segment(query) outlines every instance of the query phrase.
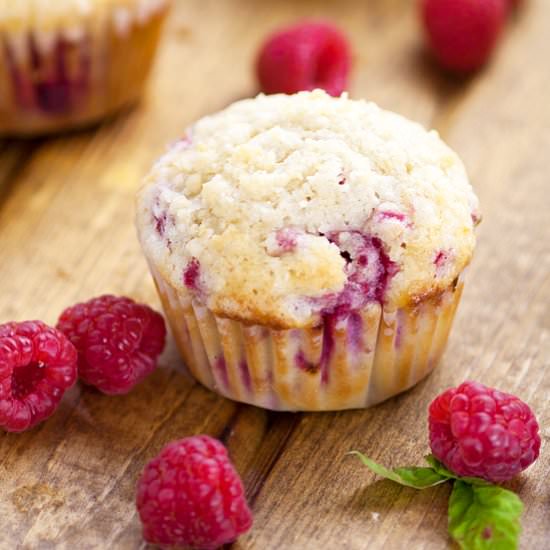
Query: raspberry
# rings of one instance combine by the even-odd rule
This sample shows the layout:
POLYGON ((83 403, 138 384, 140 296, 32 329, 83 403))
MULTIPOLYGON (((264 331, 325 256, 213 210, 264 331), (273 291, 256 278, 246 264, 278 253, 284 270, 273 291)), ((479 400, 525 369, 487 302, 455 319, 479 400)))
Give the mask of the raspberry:
POLYGON ((184 271, 183 279, 185 286, 191 290, 199 291, 200 275, 200 263, 196 258, 192 258, 187 265, 184 271))
POLYGON ((26 321, 19 323, 12 322, 0 325, 0 426, 10 432, 20 432, 33 427, 53 414, 66 390, 73 386, 77 377, 77 353, 75 348, 61 332, 38 321, 26 321))
POLYGON ((350 48, 345 36, 336 28, 328 23, 311 21, 298 24, 284 29, 270 36, 261 49, 257 63, 257 72, 262 91, 266 93, 284 93, 291 94, 300 91, 321 88, 333 96, 338 96, 346 89, 351 60, 350 48))
POLYGON ((392 261, 386 253, 384 245, 380 239, 357 231, 330 232, 326 236, 330 242, 336 244, 340 249, 340 253, 346 262, 347 283, 341 292, 329 294, 313 300, 321 306, 323 314, 328 315, 335 314, 342 317, 365 306, 367 302, 377 301, 383 304, 387 288, 399 269, 396 263, 392 261))
POLYGON ((496 44, 504 24, 508 9, 506 0, 422 0, 422 14, 427 40, 435 57, 445 69, 461 73, 465 73, 477 70, 487 62, 496 44))
POLYGON ((538 423, 531 409, 518 398, 475 382, 468 381, 455 388, 449 389, 441 394, 429 406, 429 423, 430 443, 433 455, 457 475, 479 477, 495 483, 510 479, 533 463, 538 457, 541 443, 538 423))
POLYGON ((78 372, 84 382, 95 387, 104 393, 113 395, 126 393, 150 374, 156 367, 156 361, 164 347, 166 335, 165 323, 161 315, 145 305, 138 304, 129 298, 106 295, 72 306, 63 312, 56 327, 65 334, 78 350, 78 372))
POLYGON ((245 499, 242 482, 230 461, 225 448, 220 442, 206 435, 198 435, 173 442, 166 446, 157 457, 147 464, 138 482, 137 495, 137 506, 143 526, 143 535, 146 541, 159 545, 163 548, 188 547, 209 550, 233 541, 241 534, 249 530, 252 524, 252 515, 245 499))

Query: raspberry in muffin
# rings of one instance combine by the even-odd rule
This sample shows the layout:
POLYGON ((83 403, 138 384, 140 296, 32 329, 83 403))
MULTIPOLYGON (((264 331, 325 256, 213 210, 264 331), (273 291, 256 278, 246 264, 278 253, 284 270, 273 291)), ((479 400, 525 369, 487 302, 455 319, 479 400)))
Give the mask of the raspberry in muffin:
POLYGON ((462 289, 461 273, 470 261, 475 245, 474 225, 479 218, 478 203, 459 157, 441 141, 436 133, 367 102, 332 97, 318 90, 290 95, 261 96, 239 102, 221 112, 202 119, 155 165, 138 197, 137 223, 140 239, 186 364, 203 384, 231 398, 274 409, 295 410, 344 409, 371 405, 412 386, 435 366, 443 351, 462 289))
POLYGON ((152 63, 161 29, 170 0, 0 0, 0 7, 0 126, 0 134, 31 135, 70 129, 95 122, 133 103, 139 98, 152 63))

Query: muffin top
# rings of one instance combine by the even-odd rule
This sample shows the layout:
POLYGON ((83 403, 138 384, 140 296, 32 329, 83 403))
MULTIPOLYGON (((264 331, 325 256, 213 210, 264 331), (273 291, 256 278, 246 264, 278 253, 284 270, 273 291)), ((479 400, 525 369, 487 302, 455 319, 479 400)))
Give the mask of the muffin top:
POLYGON ((167 2, 167 0, 0 0, 0 29, 8 29, 12 31, 25 30, 29 28, 38 28, 42 30, 57 30, 61 27, 75 25, 108 9, 125 8, 129 7, 141 10, 145 16, 167 2))
POLYGON ((447 289, 470 261, 475 243, 474 226, 479 218, 477 201, 459 157, 432 131, 366 101, 333 98, 318 90, 290 95, 270 95, 237 102, 221 112, 201 119, 155 164, 138 196, 138 228, 143 248, 151 264, 175 288, 206 305, 217 314, 250 323, 285 328, 316 326, 324 314, 343 314, 376 301, 391 310, 447 289))

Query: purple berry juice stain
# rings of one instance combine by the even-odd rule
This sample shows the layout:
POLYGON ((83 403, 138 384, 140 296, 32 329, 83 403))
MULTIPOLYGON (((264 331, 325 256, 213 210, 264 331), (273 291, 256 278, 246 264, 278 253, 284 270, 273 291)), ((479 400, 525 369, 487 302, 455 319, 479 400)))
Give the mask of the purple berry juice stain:
POLYGON ((362 318, 360 314, 356 312, 352 312, 349 314, 347 328, 348 343, 352 351, 357 352, 361 351, 363 346, 363 322, 362 318))
POLYGON ((220 356, 215 360, 214 367, 220 377, 225 388, 229 388, 229 382, 227 368, 225 358, 222 356, 220 356))
POLYGON ((329 366, 334 349, 335 344, 334 339, 334 332, 336 327, 337 315, 333 314, 323 315, 323 331, 322 348, 320 361, 321 375, 321 382, 325 384, 329 382, 329 366))
POLYGON ((299 369, 311 374, 314 374, 319 371, 320 364, 316 364, 308 361, 305 356, 303 350, 299 350, 295 356, 295 364, 299 369))
POLYGON ((29 34, 27 40, 31 70, 19 69, 16 64, 14 57, 7 44, 4 42, 4 54, 6 58, 12 80, 14 92, 19 106, 27 110, 38 110, 50 115, 60 115, 69 113, 78 108, 81 100, 89 90, 91 70, 91 63, 89 39, 85 38, 75 43, 69 41, 61 37, 57 38, 51 51, 44 53, 40 52, 37 42, 33 35, 29 34), (75 74, 71 76, 69 69, 71 63, 76 65, 75 74))
POLYGON ((245 358, 239 362, 239 368, 242 380, 248 393, 252 392, 252 383, 249 369, 248 364, 245 358))

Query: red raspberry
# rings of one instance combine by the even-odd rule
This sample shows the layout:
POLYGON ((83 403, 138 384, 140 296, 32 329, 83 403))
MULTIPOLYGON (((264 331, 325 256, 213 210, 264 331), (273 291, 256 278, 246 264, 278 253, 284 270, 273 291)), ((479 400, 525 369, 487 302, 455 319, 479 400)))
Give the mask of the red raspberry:
POLYGON ((465 73, 477 70, 487 62, 500 35, 507 13, 507 5, 506 0, 422 0, 422 11, 423 21, 428 42, 435 57, 444 68, 460 73, 465 73))
POLYGON ((66 390, 73 386, 77 377, 77 353, 75 348, 61 332, 38 321, 26 321, 19 323, 12 322, 0 325, 0 426, 10 432, 20 432, 33 427, 53 414, 66 390))
POLYGON ((304 90, 323 89, 333 96, 338 96, 346 89, 351 60, 350 48, 345 36, 331 24, 322 22, 304 22, 275 33, 267 40, 261 49, 257 64, 257 72, 262 91, 266 93, 284 93, 291 94, 304 90))
POLYGON ((533 463, 538 457, 541 443, 538 423, 531 409, 517 397, 485 386, 476 382, 467 381, 456 388, 449 389, 437 397, 429 406, 429 421, 430 443, 433 455, 457 475, 479 477, 495 483, 510 479, 533 463))
POLYGON ((129 298, 106 295, 70 307, 63 312, 56 327, 68 337, 78 350, 78 372, 84 382, 95 387, 104 393, 113 395, 127 393, 138 383, 147 377, 156 367, 156 361, 165 346, 166 329, 164 321, 161 315, 145 305, 138 304, 129 298))
POLYGON ((146 541, 159 545, 163 548, 190 547, 205 550, 214 549, 233 541, 241 534, 249 530, 252 524, 252 515, 245 498, 242 482, 229 459, 225 447, 218 441, 208 436, 200 435, 173 442, 166 446, 157 457, 147 464, 138 482, 137 495, 137 506, 143 526, 143 535, 146 541))

